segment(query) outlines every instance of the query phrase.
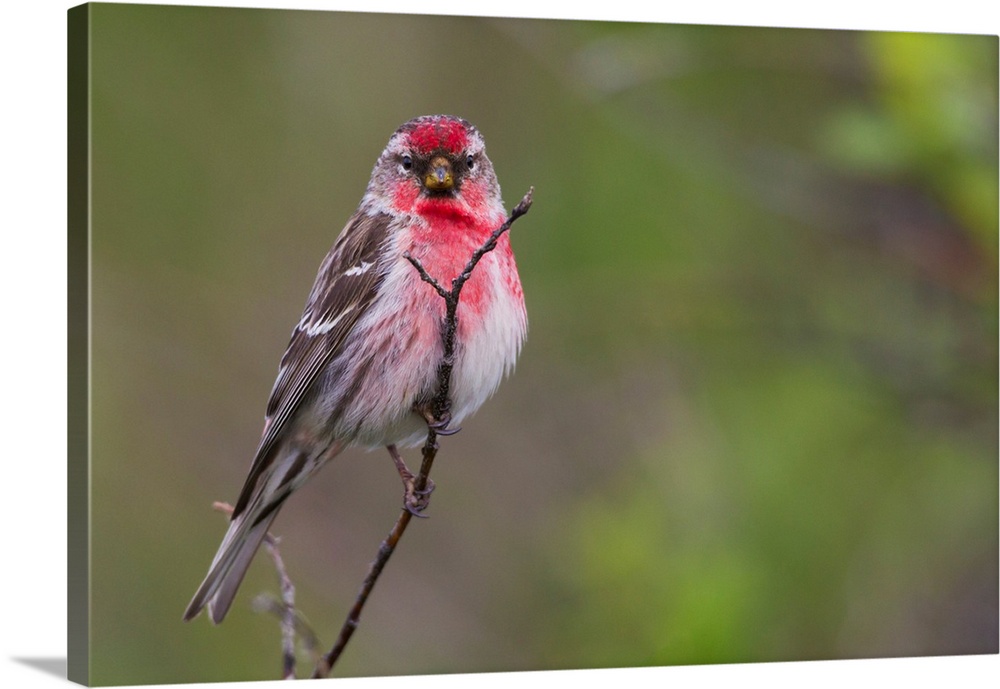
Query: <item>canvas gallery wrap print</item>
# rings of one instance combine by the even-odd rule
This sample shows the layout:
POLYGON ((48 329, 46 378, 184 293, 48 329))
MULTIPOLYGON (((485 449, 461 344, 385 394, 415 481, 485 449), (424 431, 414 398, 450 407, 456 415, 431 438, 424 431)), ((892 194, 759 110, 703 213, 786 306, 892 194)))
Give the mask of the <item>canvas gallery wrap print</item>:
POLYGON ((998 508, 997 427, 997 36, 456 17, 97 3, 69 10, 70 677, 81 684, 110 685, 537 670, 997 653, 998 508), (530 202, 478 260, 456 300, 452 358, 444 357, 449 319, 444 291, 525 199, 530 202), (371 564, 382 558, 376 584, 358 607, 371 564))

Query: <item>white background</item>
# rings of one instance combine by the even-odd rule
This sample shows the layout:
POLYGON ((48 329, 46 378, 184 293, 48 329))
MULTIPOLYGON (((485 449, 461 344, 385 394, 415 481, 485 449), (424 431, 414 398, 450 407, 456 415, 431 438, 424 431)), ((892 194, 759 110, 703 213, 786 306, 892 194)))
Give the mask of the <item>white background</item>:
MULTIPOLYGON (((0 446, 0 484, 3 522, 0 621, 0 686, 33 688, 64 685, 65 680, 36 667, 51 667, 66 657, 65 413, 66 405, 66 164, 66 11, 74 4, 52 0, 21 0, 5 5, 2 22, 3 80, 0 210, 0 349, 4 386, 0 394, 0 417, 5 440, 0 446)), ((995 0, 955 0, 933 3, 892 0, 841 0, 818 8, 803 2, 705 0, 682 7, 643 0, 589 1, 560 4, 552 0, 482 0, 434 5, 373 0, 365 4, 366 11, 434 13, 796 27, 870 29, 997 34, 1000 16, 995 0)), ((1000 674, 1000 656, 953 658, 797 663, 604 671, 340 680, 338 687, 506 687, 512 682, 535 687, 567 682, 585 688, 617 683, 632 687, 744 686, 817 687, 900 685, 922 687, 957 686, 995 686, 1000 674)), ((174 2, 162 0, 157 4, 356 10, 360 5, 346 2, 174 2)), ((183 685, 223 687, 278 687, 278 681, 252 684, 183 685)))

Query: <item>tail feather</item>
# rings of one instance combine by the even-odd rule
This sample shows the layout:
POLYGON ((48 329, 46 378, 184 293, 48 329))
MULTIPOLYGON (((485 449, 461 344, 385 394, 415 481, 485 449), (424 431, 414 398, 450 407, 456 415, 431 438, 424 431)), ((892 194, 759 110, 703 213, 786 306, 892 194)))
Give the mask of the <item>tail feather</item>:
POLYGON ((259 548, 271 524, 277 515, 279 509, 274 509, 256 524, 248 520, 253 515, 252 511, 245 512, 232 521, 215 557, 207 575, 191 601, 184 615, 184 621, 192 619, 207 605, 210 618, 215 625, 222 621, 230 608, 236 593, 256 552, 259 548))
POLYGON ((297 448, 281 449, 277 461, 262 461, 261 471, 252 471, 245 485, 229 528, 214 558, 207 575, 192 599, 184 615, 185 620, 193 619, 207 605, 211 620, 217 624, 221 622, 230 608, 237 591, 254 556, 281 506, 291 493, 306 482, 310 477, 342 448, 342 443, 335 442, 316 452, 308 453, 297 448))

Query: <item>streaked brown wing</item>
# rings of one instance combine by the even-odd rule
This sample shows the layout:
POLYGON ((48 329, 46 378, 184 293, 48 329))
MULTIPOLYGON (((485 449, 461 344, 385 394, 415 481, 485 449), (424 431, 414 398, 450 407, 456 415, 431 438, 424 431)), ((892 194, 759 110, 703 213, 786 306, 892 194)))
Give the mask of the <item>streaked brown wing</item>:
POLYGON ((265 428, 251 468, 234 511, 234 517, 240 514, 250 499, 258 480, 271 464, 271 451, 294 415, 312 385, 342 346, 347 335, 372 302, 385 273, 379 263, 379 250, 389 233, 391 217, 385 214, 371 215, 356 213, 349 221, 321 265, 301 318, 292 333, 267 405, 265 428))

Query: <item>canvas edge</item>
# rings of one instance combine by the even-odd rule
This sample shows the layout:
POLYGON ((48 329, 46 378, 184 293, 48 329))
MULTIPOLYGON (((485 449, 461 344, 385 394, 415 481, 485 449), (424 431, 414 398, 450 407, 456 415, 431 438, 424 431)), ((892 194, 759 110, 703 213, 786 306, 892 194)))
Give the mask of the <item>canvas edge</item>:
POLYGON ((67 379, 67 558, 67 679, 88 686, 90 671, 90 549, 90 442, 90 387, 89 329, 90 273, 89 258, 90 154, 89 145, 90 123, 90 5, 85 4, 68 9, 67 14, 67 301, 68 308, 67 379))

